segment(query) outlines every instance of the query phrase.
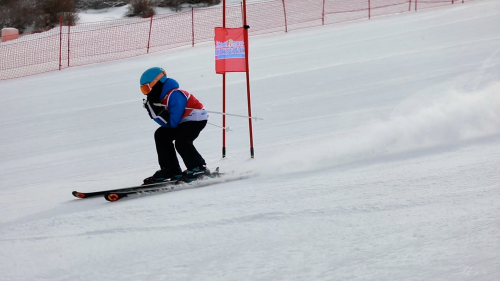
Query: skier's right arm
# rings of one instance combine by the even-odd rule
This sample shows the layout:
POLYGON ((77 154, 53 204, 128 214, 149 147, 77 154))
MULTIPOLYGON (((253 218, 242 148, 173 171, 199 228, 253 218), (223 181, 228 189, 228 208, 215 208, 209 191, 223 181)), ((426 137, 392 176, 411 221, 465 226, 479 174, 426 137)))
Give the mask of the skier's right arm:
POLYGON ((152 119, 160 125, 164 127, 172 127, 169 125, 170 119, 169 121, 170 116, 169 112, 164 108, 156 106, 151 104, 150 101, 144 101, 144 106, 148 112, 149 115, 151 119, 152 119))

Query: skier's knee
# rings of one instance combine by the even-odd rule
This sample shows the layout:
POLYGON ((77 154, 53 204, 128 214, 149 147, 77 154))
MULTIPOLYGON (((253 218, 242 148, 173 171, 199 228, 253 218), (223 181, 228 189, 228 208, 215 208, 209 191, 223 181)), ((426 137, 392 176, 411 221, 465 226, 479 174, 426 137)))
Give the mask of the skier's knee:
POLYGON ((180 140, 176 140, 175 142, 175 146, 178 151, 181 150, 181 151, 192 146, 193 146, 193 142, 191 141, 180 140))

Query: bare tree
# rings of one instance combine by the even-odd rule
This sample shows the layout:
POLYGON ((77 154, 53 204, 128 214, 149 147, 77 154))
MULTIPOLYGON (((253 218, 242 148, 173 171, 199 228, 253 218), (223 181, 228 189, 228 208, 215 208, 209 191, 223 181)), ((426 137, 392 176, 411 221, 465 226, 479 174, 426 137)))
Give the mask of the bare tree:
POLYGON ((142 17, 149 16, 155 14, 154 6, 156 5, 156 1, 154 0, 130 0, 130 6, 129 6, 126 14, 125 15, 129 17, 136 16, 144 16, 142 17))
POLYGON ((36 13, 35 28, 44 28, 53 27, 59 25, 60 16, 63 16, 64 22, 62 22, 66 25, 74 25, 79 18, 78 14, 76 10, 76 6, 73 0, 38 0, 35 13, 36 13))
POLYGON ((12 27, 18 29, 20 33, 24 32, 28 28, 33 25, 34 18, 34 0, 0 0, 0 27, 12 27))

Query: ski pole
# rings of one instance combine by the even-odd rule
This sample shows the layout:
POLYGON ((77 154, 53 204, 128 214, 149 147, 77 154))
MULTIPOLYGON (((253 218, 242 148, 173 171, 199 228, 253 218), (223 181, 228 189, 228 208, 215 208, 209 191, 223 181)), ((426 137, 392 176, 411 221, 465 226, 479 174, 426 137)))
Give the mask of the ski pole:
POLYGON ((206 122, 209 124, 223 129, 227 131, 232 131, 232 130, 231 128, 227 126, 227 127, 220 126, 209 122, 206 122))
MULTIPOLYGON (((264 120, 263 118, 253 117, 241 115, 225 113, 214 111, 205 110, 206 112, 211 113, 224 115, 231 116, 246 118, 248 118, 258 120, 264 120)), ((153 105, 161 107, 165 107, 165 105, 160 103, 153 103, 153 105)), ((201 109, 190 108, 186 107, 185 109, 199 110, 201 109)))

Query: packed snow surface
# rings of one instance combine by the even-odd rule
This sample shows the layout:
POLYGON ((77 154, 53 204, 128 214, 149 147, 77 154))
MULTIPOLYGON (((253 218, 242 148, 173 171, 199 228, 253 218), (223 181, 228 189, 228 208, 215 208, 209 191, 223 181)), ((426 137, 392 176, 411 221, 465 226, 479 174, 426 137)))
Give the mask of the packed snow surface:
MULTIPOLYGON (((71 191, 95 191, 139 184, 158 169, 153 136, 156 127, 143 108, 138 78, 148 67, 161 66, 186 90, 198 97, 209 110, 222 111, 222 76, 215 74, 213 42, 104 64, 97 64, 0 82, 0 280, 12 281, 61 280, 442 280, 500 280, 500 1, 484 0, 374 19, 249 38, 252 115, 265 119, 254 122, 255 159, 250 159, 248 119, 228 116, 227 158, 221 159, 222 129, 208 125, 195 144, 211 167, 236 174, 250 172, 251 178, 197 188, 190 188, 111 203, 101 198, 82 200, 72 197, 71 191)), ((246 85, 244 73, 227 74, 227 113, 247 115, 246 85)), ((210 123, 221 125, 221 115, 211 114, 210 123)))

